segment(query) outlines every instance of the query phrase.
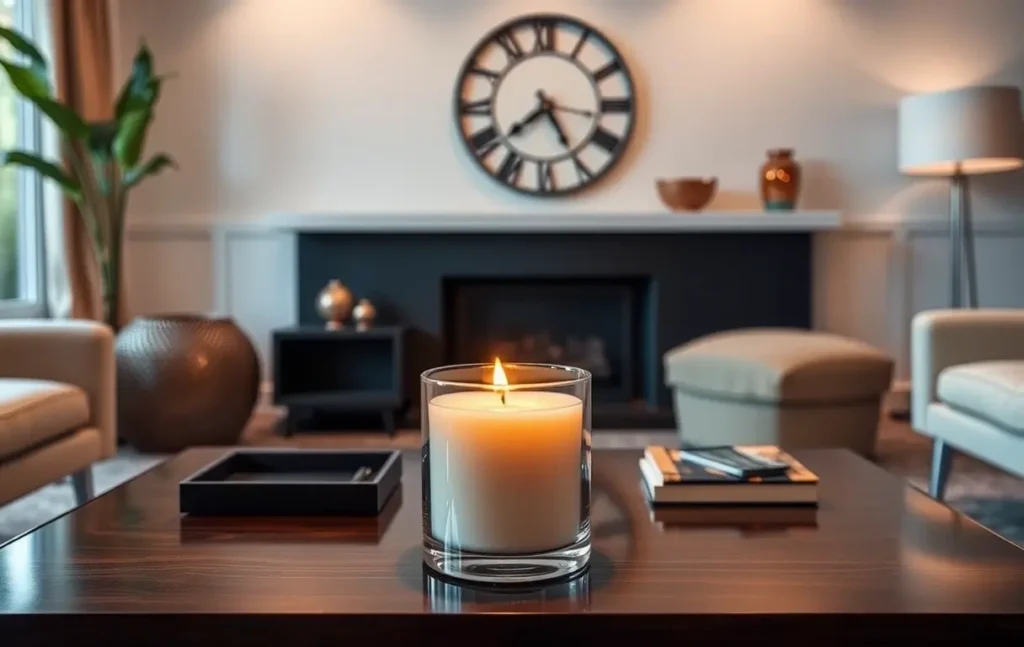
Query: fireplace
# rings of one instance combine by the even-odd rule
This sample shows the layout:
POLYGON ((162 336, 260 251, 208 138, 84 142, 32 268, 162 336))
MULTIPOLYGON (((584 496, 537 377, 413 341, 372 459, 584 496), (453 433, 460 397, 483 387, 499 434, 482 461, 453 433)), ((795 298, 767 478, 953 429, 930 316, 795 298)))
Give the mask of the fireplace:
POLYGON ((605 403, 627 403, 644 399, 643 374, 656 359, 651 352, 650 321, 653 306, 650 277, 564 277, 560 276, 492 277, 444 277, 442 290, 444 302, 443 331, 446 363, 491 362, 496 356, 507 362, 530 362, 564 364, 586 369, 592 373, 595 400, 605 403))

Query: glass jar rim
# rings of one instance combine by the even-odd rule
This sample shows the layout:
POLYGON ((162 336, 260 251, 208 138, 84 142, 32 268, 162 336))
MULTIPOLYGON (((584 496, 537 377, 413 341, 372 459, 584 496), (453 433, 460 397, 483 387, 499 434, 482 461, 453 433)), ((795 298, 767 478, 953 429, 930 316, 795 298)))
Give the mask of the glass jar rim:
MULTIPOLYGON (((542 382, 534 382, 523 384, 510 384, 501 388, 510 391, 521 389, 546 389, 570 386, 590 381, 593 377, 590 372, 581 368, 563 365, 544 363, 516 362, 502 362, 502 366, 507 369, 520 367, 563 371, 574 376, 563 380, 553 380, 542 382)), ((438 386, 493 390, 495 385, 482 382, 468 382, 453 380, 442 380, 434 378, 433 374, 443 371, 458 370, 484 369, 493 367, 494 363, 469 363, 443 366, 428 369, 420 375, 421 381, 438 386)))

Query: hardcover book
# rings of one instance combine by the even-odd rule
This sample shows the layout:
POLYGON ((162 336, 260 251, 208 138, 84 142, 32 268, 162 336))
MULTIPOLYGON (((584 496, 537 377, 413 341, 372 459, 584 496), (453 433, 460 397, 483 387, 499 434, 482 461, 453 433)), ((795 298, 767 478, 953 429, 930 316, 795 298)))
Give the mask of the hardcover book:
POLYGON ((813 527, 817 525, 817 508, 810 505, 654 505, 650 511, 650 520, 664 530, 670 530, 679 527, 723 527, 755 530, 759 529, 813 527))
POLYGON ((646 449, 644 457, 640 459, 640 468, 647 495, 654 504, 750 505, 763 504, 790 505, 816 505, 818 477, 789 454, 773 446, 745 446, 737 448, 776 461, 783 461, 791 467, 782 475, 743 479, 719 471, 682 460, 681 451, 653 445, 646 449))

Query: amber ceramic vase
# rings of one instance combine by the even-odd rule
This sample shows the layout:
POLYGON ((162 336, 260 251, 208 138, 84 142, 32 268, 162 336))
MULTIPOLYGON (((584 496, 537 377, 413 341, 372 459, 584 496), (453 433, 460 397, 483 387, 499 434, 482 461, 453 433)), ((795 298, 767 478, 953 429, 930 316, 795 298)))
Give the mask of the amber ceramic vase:
POLYGON ((760 184, 762 200, 765 209, 770 211, 795 209, 800 190, 801 172, 800 166, 793 158, 793 149, 772 149, 767 152, 768 158, 762 166, 760 172, 760 184))

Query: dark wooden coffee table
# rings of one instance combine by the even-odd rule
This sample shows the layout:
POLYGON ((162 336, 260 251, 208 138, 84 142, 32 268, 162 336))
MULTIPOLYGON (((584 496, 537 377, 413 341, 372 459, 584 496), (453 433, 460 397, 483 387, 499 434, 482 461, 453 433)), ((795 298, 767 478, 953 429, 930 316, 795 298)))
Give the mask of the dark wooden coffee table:
POLYGON ((639 636, 695 643, 763 644, 774 636, 788 643, 862 644, 899 639, 932 644, 984 636, 1020 640, 1024 631, 1024 551, 854 455, 841 451, 806 451, 796 455, 821 476, 821 505, 814 525, 676 527, 653 522, 639 489, 635 451, 596 451, 594 457, 594 526, 596 554, 587 577, 540 591, 472 590, 425 575, 420 559, 421 516, 419 452, 405 452, 404 487, 378 520, 193 520, 177 515, 177 482, 221 454, 220 448, 188 451, 0 549, 0 637, 11 645, 94 644, 382 645, 431 642, 541 644, 555 637, 574 642, 590 638, 637 640, 639 636))

